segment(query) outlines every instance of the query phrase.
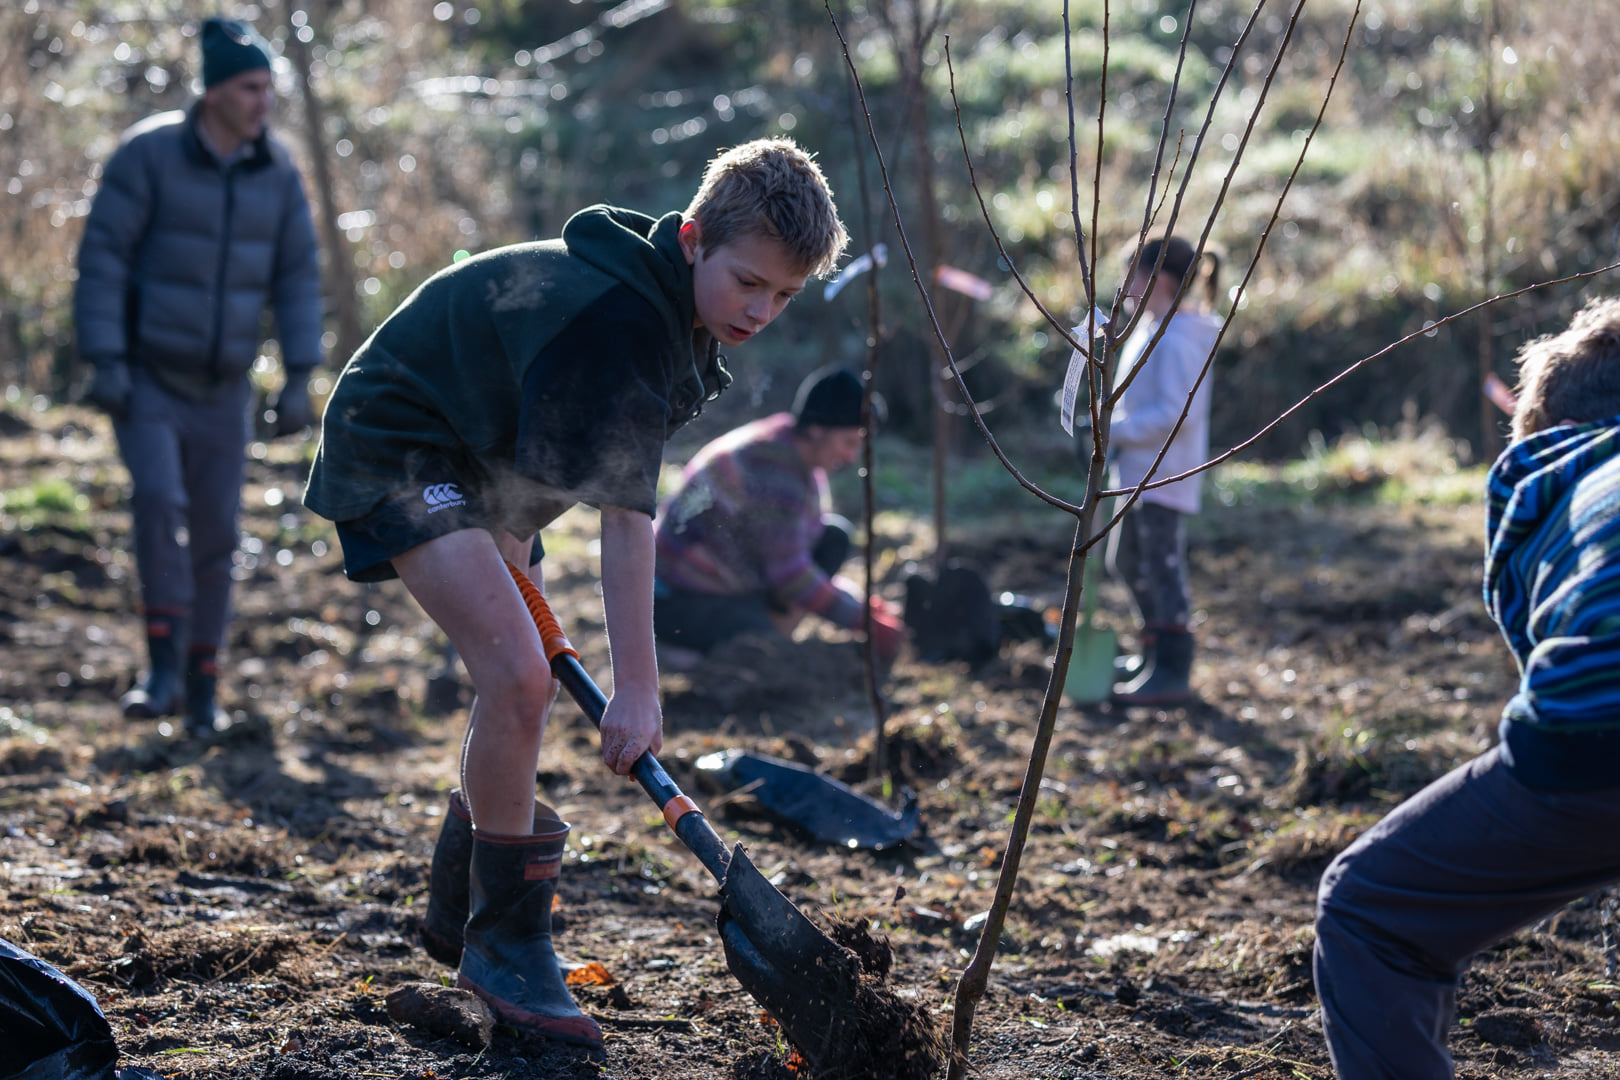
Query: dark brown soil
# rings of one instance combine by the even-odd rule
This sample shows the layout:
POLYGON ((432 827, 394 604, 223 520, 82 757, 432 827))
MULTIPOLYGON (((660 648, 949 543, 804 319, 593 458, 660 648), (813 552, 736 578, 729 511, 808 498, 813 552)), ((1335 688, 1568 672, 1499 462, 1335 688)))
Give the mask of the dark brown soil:
MULTIPOLYGON (((204 746, 153 722, 124 722, 113 703, 142 666, 120 468, 104 424, 88 412, 11 410, 0 443, 0 491, 20 492, 57 479, 83 502, 54 512, 8 496, 0 528, 0 935, 54 963, 99 997, 128 1063, 181 1080, 804 1078, 776 1026, 728 974, 714 927, 715 887, 636 787, 601 767, 593 729, 570 704, 559 705, 539 777, 540 794, 575 825, 560 890, 560 948, 573 963, 600 962, 613 981, 575 990, 608 1035, 605 1055, 551 1044, 497 1026, 487 1050, 389 1015, 391 991, 454 979, 415 944, 431 849, 457 760, 467 698, 443 715, 426 707, 444 643, 400 587, 347 584, 328 528, 297 507, 306 444, 274 443, 250 469, 239 602, 222 689, 235 726, 204 746)), ((1480 509, 1362 503, 1208 508, 1192 543, 1201 704, 1167 712, 1063 709, 1012 911, 972 1041, 972 1074, 981 1078, 1330 1077, 1309 974, 1314 883, 1329 858, 1398 800, 1487 745, 1515 675, 1478 596, 1480 509)), ((989 906, 1049 670, 1041 645, 1016 643, 978 672, 902 659, 886 680, 891 799, 908 786, 922 799, 917 842, 879 855, 816 846, 698 784, 695 758, 731 745, 815 764, 870 793, 871 709, 855 647, 813 638, 788 655, 748 648, 666 679, 667 766, 771 880, 825 928, 890 944, 885 994, 946 1027, 955 981, 978 938, 962 924, 989 906)), ((1605 973, 1601 904, 1587 900, 1487 952, 1463 981, 1452 1045, 1462 1077, 1620 1077, 1620 985, 1605 973)), ((964 526, 963 547, 991 567, 995 585, 1049 603, 1061 594, 1070 522, 1059 514, 1047 525, 964 526)), ((578 511, 548 547, 548 591, 589 670, 607 678, 588 515, 578 511)), ((884 590, 898 599, 902 562, 928 549, 922 536, 884 538, 884 590)), ((1122 593, 1104 585, 1105 616, 1129 638, 1122 593)), ((880 1052, 869 1076, 911 1075, 880 1052)))

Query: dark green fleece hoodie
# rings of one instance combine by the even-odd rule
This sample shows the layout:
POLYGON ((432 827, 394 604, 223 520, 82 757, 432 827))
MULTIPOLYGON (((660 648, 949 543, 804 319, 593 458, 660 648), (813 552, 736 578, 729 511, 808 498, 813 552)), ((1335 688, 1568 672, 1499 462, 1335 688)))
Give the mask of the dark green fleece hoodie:
MULTIPOLYGON (((730 382, 711 336, 694 328, 693 274, 678 243, 679 212, 656 220, 632 211, 596 205, 568 220, 560 239, 502 247, 463 261, 429 278, 380 326, 345 366, 325 411, 321 442, 304 497, 308 508, 334 521, 354 520, 411 483, 412 462, 425 453, 476 463, 491 476, 516 475, 534 487, 526 497, 556 507, 581 501, 653 512, 663 444, 730 382)), ((544 521, 506 523, 517 529, 544 521)))

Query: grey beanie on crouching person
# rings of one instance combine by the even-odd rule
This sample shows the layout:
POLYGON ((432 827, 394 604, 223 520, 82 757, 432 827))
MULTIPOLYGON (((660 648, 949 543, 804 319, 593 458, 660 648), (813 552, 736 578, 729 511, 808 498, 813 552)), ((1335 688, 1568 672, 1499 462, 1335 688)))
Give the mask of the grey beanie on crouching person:
POLYGON ((206 89, 246 71, 271 67, 269 46, 248 23, 237 20, 212 17, 203 21, 200 32, 203 82, 206 89))

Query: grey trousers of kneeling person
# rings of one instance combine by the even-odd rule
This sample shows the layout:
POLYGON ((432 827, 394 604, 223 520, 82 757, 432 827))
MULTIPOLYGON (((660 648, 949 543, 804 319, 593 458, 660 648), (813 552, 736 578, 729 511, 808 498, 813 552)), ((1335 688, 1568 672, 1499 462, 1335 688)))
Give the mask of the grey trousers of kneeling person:
POLYGON ((1454 1074, 1446 1043, 1454 1019, 1457 982, 1476 954, 1511 933, 1620 878, 1620 788, 1580 792, 1548 792, 1529 789, 1512 776, 1497 747, 1452 771, 1405 801, 1337 857, 1324 874, 1318 892, 1314 973, 1328 1047, 1339 1080, 1441 1080, 1454 1074))
POLYGON ((191 402, 162 388, 146 373, 136 368, 130 409, 114 426, 121 456, 131 476, 135 555, 145 610, 190 614, 192 643, 199 646, 221 646, 230 611, 232 558, 238 542, 238 517, 245 466, 245 449, 251 433, 252 384, 245 378, 225 387, 212 399, 191 402))

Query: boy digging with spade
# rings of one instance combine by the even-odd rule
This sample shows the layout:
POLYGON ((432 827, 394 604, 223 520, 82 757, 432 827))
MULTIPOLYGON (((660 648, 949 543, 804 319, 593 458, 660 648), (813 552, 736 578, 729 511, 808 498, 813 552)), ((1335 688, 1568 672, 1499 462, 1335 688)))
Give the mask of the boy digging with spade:
POLYGON ((663 741, 651 618, 656 488, 664 442, 731 382, 718 347, 740 345, 776 318, 808 280, 830 271, 848 240, 824 177, 812 158, 787 139, 761 139, 734 148, 712 159, 688 208, 656 219, 613 206, 593 205, 568 220, 559 239, 503 247, 469 258, 429 278, 380 326, 347 364, 330 398, 304 502, 337 525, 348 577, 361 582, 399 577, 463 658, 476 692, 461 761, 461 788, 453 793, 434 857, 423 940, 434 956, 459 964, 458 984, 482 996, 505 1023, 564 1041, 600 1048, 601 1028, 578 1009, 564 983, 551 943, 551 907, 569 826, 534 798, 535 772, 550 707, 558 691, 532 618, 504 564, 519 566, 543 589, 538 531, 578 501, 599 508, 604 605, 614 688, 600 727, 603 760, 619 776, 663 741))

